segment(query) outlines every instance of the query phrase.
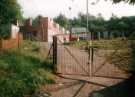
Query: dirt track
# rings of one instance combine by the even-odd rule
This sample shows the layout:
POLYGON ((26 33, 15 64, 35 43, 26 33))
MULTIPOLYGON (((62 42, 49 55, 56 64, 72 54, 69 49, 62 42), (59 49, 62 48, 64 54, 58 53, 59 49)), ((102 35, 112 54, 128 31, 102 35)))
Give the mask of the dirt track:
POLYGON ((94 72, 94 77, 85 76, 83 75, 87 75, 87 72, 89 72, 88 58, 88 53, 79 49, 71 47, 65 47, 60 45, 59 47, 58 45, 58 71, 61 73, 59 77, 56 78, 56 84, 48 86, 45 87, 45 90, 51 92, 52 96, 50 97, 89 97, 89 94, 97 90, 101 90, 110 86, 113 86, 124 81, 127 77, 128 79, 128 75, 114 65, 109 63, 104 60, 106 60, 104 56, 105 51, 96 51, 94 57, 94 67, 93 69, 95 73, 94 72), (100 70, 99 68, 100 66, 100 70))

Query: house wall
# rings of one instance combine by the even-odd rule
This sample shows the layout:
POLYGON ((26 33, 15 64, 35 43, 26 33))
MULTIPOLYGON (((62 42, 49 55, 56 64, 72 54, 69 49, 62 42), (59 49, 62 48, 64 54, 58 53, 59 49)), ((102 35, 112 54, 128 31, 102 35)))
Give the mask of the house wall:
POLYGON ((37 40, 47 42, 52 42, 53 41, 53 37, 54 35, 63 34, 66 32, 67 32, 64 28, 60 27, 59 24, 56 23, 51 19, 47 17, 41 17, 39 20, 39 24, 37 26, 33 26, 31 25, 31 21, 30 20, 26 21, 26 23, 25 27, 26 31, 25 30, 26 33, 24 34, 32 33, 30 34, 34 34, 36 31, 37 35, 36 33, 37 40))
POLYGON ((23 40, 23 36, 20 32, 19 34, 19 27, 16 25, 12 24, 11 27, 11 36, 7 39, 1 39, 0 42, 0 50, 5 50, 9 49, 14 48, 20 45, 23 40))
POLYGON ((48 32, 47 34, 48 30, 48 19, 46 18, 40 18, 40 21, 38 26, 39 30, 38 28, 38 35, 39 33, 38 37, 39 36, 41 41, 43 41, 47 42, 48 40, 48 32))
POLYGON ((11 38, 4 40, 5 39, 0 40, 0 49, 5 50, 17 47, 18 46, 22 43, 23 39, 23 35, 19 33, 17 35, 16 33, 16 38, 11 38))
POLYGON ((48 42, 52 42, 53 40, 53 36, 61 33, 60 30, 59 25, 58 25, 52 20, 48 18, 48 42))
POLYGON ((53 40, 53 36, 58 35, 59 36, 59 40, 64 41, 65 40, 69 41, 69 39, 68 35, 64 35, 66 31, 64 28, 59 26, 59 24, 55 23, 52 19, 48 18, 48 33, 47 31, 48 35, 48 42, 52 42, 53 40))
POLYGON ((19 27, 13 24, 11 26, 11 37, 12 39, 16 39, 17 37, 17 35, 19 31, 19 27))

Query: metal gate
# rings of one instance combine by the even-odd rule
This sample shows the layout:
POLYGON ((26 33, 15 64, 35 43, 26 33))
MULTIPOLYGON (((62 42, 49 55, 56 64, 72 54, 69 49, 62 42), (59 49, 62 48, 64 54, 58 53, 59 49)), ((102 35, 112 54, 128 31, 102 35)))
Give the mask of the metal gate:
POLYGON ((54 36, 53 39, 54 40, 53 45, 53 63, 58 65, 56 65, 57 67, 57 73, 59 73, 69 75, 89 75, 90 73, 91 67, 90 69, 89 59, 89 55, 87 51, 82 49, 82 50, 72 47, 67 44, 63 44, 57 36, 54 36))
MULTIPOLYGON (((110 40, 95 40, 92 42, 92 46, 86 43, 84 46, 79 46, 82 48, 74 47, 73 45, 67 44, 69 43, 64 44, 60 41, 59 37, 55 36, 53 38, 53 45, 50 47, 53 48, 50 52, 53 56, 53 62, 55 66, 56 70, 56 73, 60 73, 61 74, 57 76, 57 86, 61 88, 55 88, 58 89, 56 93, 56 90, 52 97, 85 97, 83 96, 88 97, 89 94, 93 95, 96 93, 100 93, 100 91, 107 89, 110 91, 107 91, 113 95, 116 91, 113 87, 112 89, 113 86, 117 88, 125 79, 129 77, 127 73, 125 73, 125 70, 123 70, 126 65, 127 60, 130 61, 129 58, 131 56, 129 52, 131 48, 131 41, 129 40, 118 39, 110 40), (116 46, 114 47, 111 46, 116 46), (56 95, 61 95, 59 96, 56 95)), ((50 86, 53 87, 55 86, 50 86)))
MULTIPOLYGON (((59 37, 55 36, 53 38, 53 62, 56 66, 57 72, 58 73, 66 75, 81 75, 90 76, 105 77, 109 77, 116 78, 125 77, 125 74, 121 68, 112 62, 113 58, 119 56, 119 53, 122 51, 120 47, 119 49, 119 46, 116 48, 115 49, 110 47, 109 49, 108 45, 103 46, 99 45, 95 46, 95 45, 91 47, 91 46, 86 45, 80 49, 81 48, 78 48, 68 45, 68 43, 66 44, 62 44, 64 43, 60 41, 59 37)), ((124 60, 122 57, 120 60, 124 60)), ((108 42, 107 40, 103 42, 108 42)), ((103 43, 106 44, 108 43, 103 43)))
POLYGON ((100 47, 98 44, 97 48, 95 48, 94 54, 93 59, 94 57, 93 66, 94 66, 93 69, 93 76, 97 77, 112 78, 126 78, 128 76, 127 69, 129 69, 130 64, 131 60, 131 54, 130 56, 131 52, 131 48, 130 45, 132 44, 129 44, 129 40, 124 40, 121 38, 122 39, 108 40, 104 40, 104 43, 100 43, 100 42, 99 40, 100 47), (106 45, 101 45, 104 44, 106 45), (126 67, 127 66, 129 67, 126 67))

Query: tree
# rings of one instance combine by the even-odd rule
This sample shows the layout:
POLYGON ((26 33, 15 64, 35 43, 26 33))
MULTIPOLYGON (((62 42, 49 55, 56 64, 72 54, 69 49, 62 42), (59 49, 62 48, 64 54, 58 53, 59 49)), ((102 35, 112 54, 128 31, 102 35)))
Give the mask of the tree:
MULTIPOLYGON (((114 36, 118 37, 116 36, 125 36, 127 37, 133 35, 131 34, 135 34, 135 16, 126 17, 118 18, 116 15, 112 14, 112 16, 109 21, 104 20, 104 19, 100 13, 97 17, 90 15, 89 15, 88 19, 89 17, 89 31, 90 31, 96 36, 97 33, 99 32, 103 32, 107 31, 109 35, 108 34, 108 38, 111 34, 111 32, 114 36)), ((64 27, 65 24, 67 28, 67 26, 70 27, 68 26, 75 27, 86 27, 86 19, 87 21, 86 17, 87 18, 85 14, 81 13, 80 13, 77 15, 79 16, 72 19, 60 19, 60 17, 64 17, 63 16, 59 16, 59 19, 58 17, 55 18, 57 22, 58 23, 64 27), (67 22, 64 21, 66 20, 67 22)))
POLYGON ((35 26, 39 25, 40 19, 44 16, 41 15, 39 15, 33 19, 32 25, 35 26))
POLYGON ((81 25, 81 21, 77 18, 75 18, 71 20, 71 26, 74 27, 81 27, 80 23, 81 25))
POLYGON ((135 0, 113 0, 114 3, 118 3, 123 1, 130 4, 134 4, 135 2, 135 0))
POLYGON ((17 0, 0 0, 0 37, 2 38, 3 37, 7 37, 8 34, 9 36, 9 32, 5 31, 10 28, 7 28, 7 25, 11 24, 14 20, 19 19, 23 18, 22 17, 21 13, 21 9, 18 3, 17 4, 17 0))
POLYGON ((60 25, 61 26, 67 29, 68 29, 70 24, 69 25, 69 20, 65 15, 61 14, 55 18, 54 17, 54 21, 60 25))

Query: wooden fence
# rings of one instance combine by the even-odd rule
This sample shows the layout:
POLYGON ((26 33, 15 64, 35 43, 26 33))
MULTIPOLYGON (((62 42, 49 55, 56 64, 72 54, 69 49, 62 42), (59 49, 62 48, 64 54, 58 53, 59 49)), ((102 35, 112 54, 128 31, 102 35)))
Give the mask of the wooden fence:
POLYGON ((5 50, 17 47, 18 45, 18 48, 20 44, 23 40, 23 38, 22 34, 17 35, 17 38, 15 39, 10 38, 8 39, 4 39, 0 40, 0 48, 1 50, 5 50))

